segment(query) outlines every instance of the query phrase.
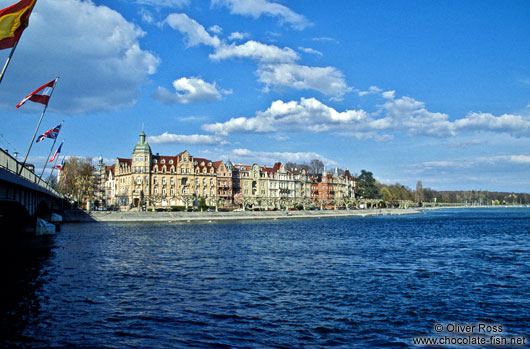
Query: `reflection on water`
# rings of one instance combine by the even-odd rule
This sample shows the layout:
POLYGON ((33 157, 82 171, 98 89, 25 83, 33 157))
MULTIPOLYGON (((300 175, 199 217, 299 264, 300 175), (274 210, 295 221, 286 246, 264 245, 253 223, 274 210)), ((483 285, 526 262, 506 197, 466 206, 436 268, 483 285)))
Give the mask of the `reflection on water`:
POLYGON ((196 224, 66 224, 54 239, 50 253, 27 260, 16 268, 27 275, 12 289, 8 305, 2 308, 3 337, 8 344, 160 347, 225 345, 230 347, 283 346, 291 347, 335 345, 342 346, 411 346, 411 337, 432 334, 432 324, 439 322, 473 323, 486 321, 504 324, 508 333, 519 335, 528 333, 530 281, 530 209, 490 210, 442 210, 414 216, 349 218, 196 224))

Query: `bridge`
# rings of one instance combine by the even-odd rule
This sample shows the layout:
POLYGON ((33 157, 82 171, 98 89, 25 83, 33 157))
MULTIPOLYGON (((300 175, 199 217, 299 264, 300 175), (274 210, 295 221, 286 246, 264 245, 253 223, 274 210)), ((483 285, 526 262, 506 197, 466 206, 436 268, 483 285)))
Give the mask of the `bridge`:
POLYGON ((0 149, 0 226, 4 231, 1 233, 20 231, 33 231, 35 227, 36 218, 49 219, 52 212, 61 212, 65 203, 63 195, 55 190, 26 166, 22 169, 22 164, 5 151, 0 149))

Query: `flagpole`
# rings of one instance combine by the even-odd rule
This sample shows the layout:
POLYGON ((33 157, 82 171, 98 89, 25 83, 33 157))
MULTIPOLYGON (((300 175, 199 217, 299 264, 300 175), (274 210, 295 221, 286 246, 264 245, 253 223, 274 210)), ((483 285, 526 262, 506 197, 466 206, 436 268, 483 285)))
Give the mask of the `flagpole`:
POLYGON ((17 46, 19 40, 17 40, 13 46, 11 51, 5 63, 1 73, 0 74, 0 85, 3 78, 9 64, 17 46))
MULTIPOLYGON (((59 157, 56 157, 54 164, 52 167, 52 170, 50 174, 49 179, 48 178, 47 184, 50 185, 52 176, 55 168, 58 161, 59 157)), ((63 162, 64 160, 65 155, 63 158, 63 162)))
POLYGON ((57 140, 58 136, 54 138, 54 141, 50 149, 50 151, 45 163, 42 171, 40 176, 39 177, 41 180, 43 175, 52 152, 57 140))
MULTIPOLYGON (((26 162, 32 146, 39 128, 44 115, 47 109, 48 105, 49 104, 46 104, 41 115, 38 123, 33 136, 26 154, 19 173, 17 174, 20 175, 25 167, 26 162)), ((59 77, 56 77, 54 85, 51 92, 50 93, 50 100, 53 93, 59 77)))

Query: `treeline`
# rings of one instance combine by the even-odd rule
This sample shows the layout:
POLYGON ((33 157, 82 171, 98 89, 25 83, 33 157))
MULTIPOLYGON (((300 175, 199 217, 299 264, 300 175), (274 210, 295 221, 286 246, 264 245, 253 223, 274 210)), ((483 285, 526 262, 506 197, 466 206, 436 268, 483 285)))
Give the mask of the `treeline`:
POLYGON ((478 190, 464 191, 437 191, 430 188, 423 188, 422 182, 418 181, 414 190, 404 185, 398 183, 390 185, 380 183, 375 180, 372 173, 368 171, 362 170, 360 174, 355 174, 357 186, 357 198, 380 199, 387 202, 403 200, 409 200, 415 202, 455 203, 473 205, 498 205, 509 204, 507 205, 519 204, 523 205, 530 204, 530 194, 526 193, 500 192, 478 190))

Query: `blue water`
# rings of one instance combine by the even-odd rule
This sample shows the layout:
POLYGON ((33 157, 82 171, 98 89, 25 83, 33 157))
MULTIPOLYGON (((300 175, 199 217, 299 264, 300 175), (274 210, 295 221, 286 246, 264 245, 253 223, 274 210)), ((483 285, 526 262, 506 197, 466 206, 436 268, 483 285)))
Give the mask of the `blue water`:
POLYGON ((65 224, 53 239, 51 249, 18 269, 26 275, 12 291, 1 313, 2 337, 4 345, 58 346, 217 347, 410 347, 415 336, 432 335, 434 323, 457 323, 472 324, 482 322, 502 324, 507 335, 529 335, 530 311, 530 209, 461 209, 432 211, 417 215, 194 224, 96 224, 65 224))

